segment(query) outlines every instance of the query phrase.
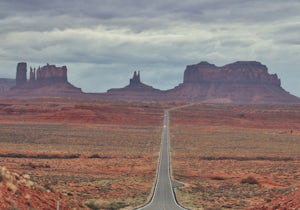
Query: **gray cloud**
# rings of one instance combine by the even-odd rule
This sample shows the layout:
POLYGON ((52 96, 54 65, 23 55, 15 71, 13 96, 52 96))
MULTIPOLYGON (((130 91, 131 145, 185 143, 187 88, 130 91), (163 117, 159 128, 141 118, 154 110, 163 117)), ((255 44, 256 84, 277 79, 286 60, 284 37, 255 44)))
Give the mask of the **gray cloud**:
POLYGON ((67 65, 69 69, 69 78, 71 82, 81 87, 86 91, 104 91, 113 87, 121 87, 127 84, 133 70, 141 70, 143 81, 161 89, 171 88, 182 81, 183 72, 186 65, 196 63, 204 60, 221 65, 238 60, 258 60, 269 66, 269 71, 278 74, 288 81, 283 82, 285 88, 295 94, 300 95, 300 87, 292 75, 296 75, 298 71, 300 46, 299 44, 300 4, 298 0, 275 1, 261 0, 188 0, 184 1, 176 0, 155 0, 151 1, 141 0, 56 0, 50 1, 30 0, 26 1, 16 0, 1 0, 0 5, 0 77, 14 77, 16 64, 20 61, 26 61, 31 65, 42 65, 48 62, 60 65, 67 65))

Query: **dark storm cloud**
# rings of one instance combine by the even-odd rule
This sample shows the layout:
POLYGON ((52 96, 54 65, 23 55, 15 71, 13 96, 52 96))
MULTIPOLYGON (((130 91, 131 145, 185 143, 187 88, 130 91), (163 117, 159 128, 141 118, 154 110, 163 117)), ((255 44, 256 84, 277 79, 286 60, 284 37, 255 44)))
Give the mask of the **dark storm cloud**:
MULTIPOLYGON (((94 0, 54 0, 50 1, 34 0, 1 0, 0 5, 0 60, 1 64, 0 76, 13 76, 16 63, 21 60, 27 61, 33 65, 42 65, 46 62, 67 65, 70 71, 69 76, 72 82, 86 90, 104 91, 108 88, 122 86, 127 83, 128 76, 134 70, 142 70, 143 81, 160 88, 166 89, 176 85, 182 78, 183 71, 186 65, 196 63, 205 60, 221 65, 238 60, 258 60, 273 67, 275 71, 283 72, 282 76, 293 73, 296 69, 289 66, 299 66, 299 47, 300 1, 296 0, 197 0, 94 0), (284 71, 278 68, 286 65, 284 71), (170 81, 164 83, 167 77, 170 81)), ((294 87, 296 93, 300 96, 300 86, 294 87)))

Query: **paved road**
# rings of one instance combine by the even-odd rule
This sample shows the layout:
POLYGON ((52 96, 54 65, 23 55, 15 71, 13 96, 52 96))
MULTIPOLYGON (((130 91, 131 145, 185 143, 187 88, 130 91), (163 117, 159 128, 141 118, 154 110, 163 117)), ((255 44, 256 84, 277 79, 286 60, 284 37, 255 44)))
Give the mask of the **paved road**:
POLYGON ((182 210, 186 209, 182 207, 176 201, 174 193, 170 176, 170 154, 169 147, 170 149, 169 142, 169 112, 167 109, 164 113, 164 121, 162 138, 160 154, 160 159, 155 188, 153 194, 151 201, 143 207, 139 208, 139 210, 182 210))

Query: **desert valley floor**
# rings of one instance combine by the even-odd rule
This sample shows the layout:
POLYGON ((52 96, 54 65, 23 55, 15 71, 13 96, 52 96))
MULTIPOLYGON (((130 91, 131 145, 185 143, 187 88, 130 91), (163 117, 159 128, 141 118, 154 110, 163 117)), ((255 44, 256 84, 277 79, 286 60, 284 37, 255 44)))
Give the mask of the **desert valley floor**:
MULTIPOLYGON (((59 200, 60 209, 132 209, 144 204, 149 198, 155 179, 161 138, 164 109, 184 105, 183 103, 133 102, 48 98, 27 100, 1 100, 0 105, 0 209, 55 209, 59 200)), ((188 209, 284 209, 300 208, 299 196, 300 170, 300 106, 284 105, 247 105, 207 104, 201 103, 170 112, 171 165, 173 177, 184 185, 176 189, 178 201, 188 209)))

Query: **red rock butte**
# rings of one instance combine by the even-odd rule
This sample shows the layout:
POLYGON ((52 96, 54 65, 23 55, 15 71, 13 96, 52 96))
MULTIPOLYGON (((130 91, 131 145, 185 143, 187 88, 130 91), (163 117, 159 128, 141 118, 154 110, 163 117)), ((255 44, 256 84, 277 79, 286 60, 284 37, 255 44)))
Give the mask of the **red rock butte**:
POLYGON ((67 82, 67 68, 66 66, 58 67, 54 66, 56 65, 50 65, 48 64, 42 67, 34 68, 30 67, 30 78, 28 82, 27 79, 27 64, 24 62, 20 63, 19 62, 17 66, 16 79, 16 86, 21 86, 27 83, 32 84, 38 82, 43 82, 47 81, 54 82, 67 82))
POLYGON ((204 61, 194 65, 188 65, 185 70, 183 83, 174 88, 166 92, 167 98, 182 101, 208 102, 221 103, 299 103, 300 99, 297 97, 292 95, 284 90, 281 86, 281 82, 276 74, 269 74, 266 66, 256 61, 240 61, 220 67, 204 61))
POLYGON ((254 61, 240 61, 230 64, 226 65, 222 67, 218 67, 213 64, 206 62, 200 62, 199 64, 187 66, 184 75, 184 83, 194 83, 192 82, 201 83, 210 82, 227 83, 231 83, 256 84, 268 84, 278 86, 282 85, 276 74, 272 75, 268 73, 267 67, 258 62, 254 61))
POLYGON ((16 83, 15 87, 11 88, 11 90, 6 92, 5 95, 7 97, 31 97, 52 96, 56 97, 75 96, 80 96, 82 93, 81 89, 74 86, 68 82, 67 75, 67 66, 57 67, 58 66, 48 64, 44 66, 35 68, 30 67, 29 80, 27 78, 27 63, 23 62, 17 63, 16 78, 16 83))
POLYGON ((20 97, 27 98, 50 96, 61 97, 77 97, 92 98, 110 100, 126 100, 149 101, 168 101, 191 102, 224 103, 279 103, 300 104, 300 99, 290 94, 281 87, 281 82, 276 74, 269 74, 266 66, 256 61, 239 61, 219 67, 205 61, 196 64, 187 66, 184 72, 183 82, 174 88, 164 91, 156 89, 151 86, 141 82, 141 76, 139 71, 135 71, 127 86, 120 88, 109 89, 106 93, 83 93, 80 88, 77 88, 68 82, 67 75, 67 66, 58 67, 48 64, 44 66, 36 68, 30 67, 30 76, 27 81, 27 64, 24 62, 18 63, 16 77, 16 86, 0 95, 3 97, 16 98, 20 97))

